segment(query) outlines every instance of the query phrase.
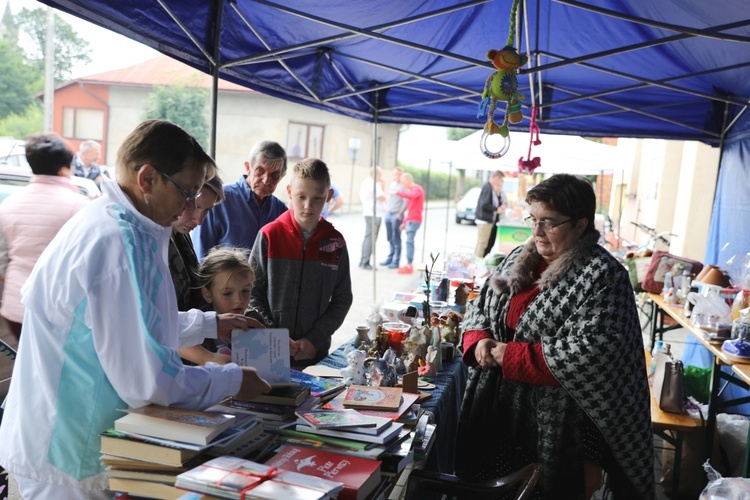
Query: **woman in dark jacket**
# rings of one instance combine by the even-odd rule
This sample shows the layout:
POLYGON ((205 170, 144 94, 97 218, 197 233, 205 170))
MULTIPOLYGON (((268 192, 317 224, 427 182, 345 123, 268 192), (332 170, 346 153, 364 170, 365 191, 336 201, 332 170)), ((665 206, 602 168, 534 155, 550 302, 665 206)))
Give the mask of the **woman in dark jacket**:
POLYGON ((463 361, 470 366, 470 376, 463 403, 457 438, 456 468, 458 475, 472 482, 501 477, 533 462, 542 464, 542 478, 536 489, 538 498, 589 499, 602 483, 602 472, 606 470, 615 499, 649 499, 654 497, 653 448, 650 420, 650 404, 643 344, 633 293, 626 271, 609 253, 597 244, 599 233, 594 229, 595 195, 591 184, 583 177, 561 174, 545 180, 529 191, 530 216, 525 220, 533 229, 533 238, 513 252, 492 275, 466 314, 462 343, 463 361))

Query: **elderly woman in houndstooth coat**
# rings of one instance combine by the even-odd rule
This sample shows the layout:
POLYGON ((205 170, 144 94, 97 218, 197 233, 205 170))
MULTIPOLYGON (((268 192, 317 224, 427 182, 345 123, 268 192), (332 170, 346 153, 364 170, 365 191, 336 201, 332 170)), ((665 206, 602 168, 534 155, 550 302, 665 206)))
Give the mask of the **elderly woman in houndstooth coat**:
POLYGON ((537 498, 589 499, 602 483, 605 471, 615 499, 654 499, 653 450, 649 395, 642 338, 633 293, 626 271, 609 253, 597 244, 599 233, 594 227, 596 196, 590 183, 582 177, 559 173, 529 190, 530 216, 525 220, 533 229, 533 238, 512 252, 487 281, 479 297, 471 305, 465 319, 462 347, 464 362, 470 366, 470 376, 463 403, 457 437, 456 473, 465 480, 476 481, 498 478, 535 461, 542 465, 542 478, 536 488, 537 498))

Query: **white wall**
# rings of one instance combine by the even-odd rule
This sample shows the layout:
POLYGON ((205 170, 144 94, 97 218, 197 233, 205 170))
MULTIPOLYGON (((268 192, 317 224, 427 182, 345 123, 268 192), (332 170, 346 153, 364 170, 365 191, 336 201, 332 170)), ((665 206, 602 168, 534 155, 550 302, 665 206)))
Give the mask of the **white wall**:
MULTIPOLYGON (((235 182, 244 172, 244 164, 253 145, 263 139, 275 140, 286 148, 289 121, 324 126, 322 158, 327 164, 331 173, 332 181, 343 193, 348 203, 351 184, 354 190, 354 204, 359 205, 358 192, 359 184, 367 176, 372 159, 373 124, 367 122, 260 94, 247 92, 221 92, 218 99, 217 138, 216 159, 224 183, 235 182), (354 169, 348 153, 348 144, 351 137, 360 138, 361 150, 354 169)), ((110 91, 110 107, 106 163, 114 166, 117 150, 124 139, 142 119, 144 103, 151 89, 147 87, 111 86, 110 91)), ((399 125, 389 124, 380 124, 377 129, 380 140, 380 165, 387 170, 396 166, 399 125)), ((286 202, 286 180, 281 180, 275 194, 286 202)))

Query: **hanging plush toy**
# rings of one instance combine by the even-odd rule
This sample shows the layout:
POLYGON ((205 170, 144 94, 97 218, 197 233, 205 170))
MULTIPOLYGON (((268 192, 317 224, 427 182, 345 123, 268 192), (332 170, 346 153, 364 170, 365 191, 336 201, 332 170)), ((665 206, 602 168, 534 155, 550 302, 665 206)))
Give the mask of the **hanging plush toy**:
POLYGON ((492 159, 500 158, 509 150, 510 143, 508 123, 518 123, 523 119, 520 102, 526 97, 517 92, 517 70, 527 62, 527 56, 519 54, 512 45, 515 34, 515 22, 518 0, 515 0, 511 9, 510 30, 506 47, 500 50, 491 49, 487 53, 487 57, 498 70, 487 78, 479 107, 477 116, 481 117, 487 113, 487 120, 485 124, 480 146, 483 154, 492 159), (486 146, 488 136, 498 134, 505 139, 503 147, 499 152, 490 152, 486 146), (505 115, 501 125, 496 124, 494 117, 498 101, 506 102, 505 115))
POLYGON ((541 161, 540 157, 531 157, 532 146, 537 146, 542 144, 542 143, 539 137, 540 131, 536 123, 536 118, 538 109, 535 105, 532 110, 530 123, 529 140, 530 140, 528 152, 526 161, 523 157, 519 157, 518 166, 519 172, 522 173, 533 174, 535 169, 541 166, 541 161))

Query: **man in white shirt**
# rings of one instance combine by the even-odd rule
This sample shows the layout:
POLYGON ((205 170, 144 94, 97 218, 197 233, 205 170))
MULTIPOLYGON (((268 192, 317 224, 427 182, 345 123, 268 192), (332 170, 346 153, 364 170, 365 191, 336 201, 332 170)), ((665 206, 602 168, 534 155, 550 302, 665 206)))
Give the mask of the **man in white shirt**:
POLYGON ((365 235, 362 246, 362 254, 359 265, 360 269, 371 270, 374 269, 370 263, 370 258, 373 252, 373 246, 377 239, 383 214, 385 213, 385 203, 386 197, 383 186, 382 171, 381 167, 376 167, 376 178, 374 182, 371 171, 368 178, 364 179, 360 188, 360 197, 363 207, 363 213, 365 220, 365 235))

